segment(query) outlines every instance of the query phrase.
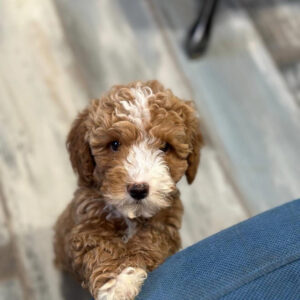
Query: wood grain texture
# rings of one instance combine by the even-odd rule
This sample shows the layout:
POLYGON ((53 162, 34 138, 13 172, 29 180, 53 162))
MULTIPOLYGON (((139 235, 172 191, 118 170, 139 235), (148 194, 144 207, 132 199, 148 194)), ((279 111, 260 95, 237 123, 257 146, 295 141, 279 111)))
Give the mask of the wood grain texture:
MULTIPOLYGON (((188 61, 182 50, 182 44, 186 29, 197 12, 196 1, 172 0, 172 5, 167 1, 104 0, 100 1, 90 0, 88 5, 82 0, 38 0, 16 1, 5 0, 1 2, 0 21, 0 103, 0 177, 6 202, 12 221, 12 232, 15 236, 18 257, 22 262, 21 272, 27 281, 21 285, 14 285, 23 299, 51 299, 55 300, 66 299, 78 300, 89 296, 81 294, 68 278, 62 276, 53 268, 52 226, 58 215, 70 200, 75 187, 75 177, 70 166, 64 144, 70 124, 77 112, 93 97, 98 97, 113 84, 128 82, 132 80, 157 78, 183 99, 196 99, 206 138, 206 146, 203 151, 199 173, 193 185, 188 186, 184 178, 180 183, 185 210, 182 234, 184 247, 250 216, 248 207, 253 214, 298 196, 300 187, 298 183, 299 171, 296 151, 299 147, 299 113, 297 107, 288 93, 253 27, 242 10, 220 13, 209 53, 202 60, 188 61)), ((10 239, 3 233, 3 245, 10 239)))
POLYGON ((269 1, 253 0, 243 0, 242 4, 253 21, 254 25, 260 34, 266 47, 269 51, 282 74, 290 91, 300 107, 300 33, 299 29, 300 25, 300 2, 292 0, 273 0, 269 1))
POLYGON ((18 300, 23 299, 23 296, 20 284, 17 279, 7 279, 9 280, 5 280, 0 283, 0 299, 3 300, 18 300))
POLYGON ((183 247, 187 247, 204 238, 230 226, 250 217, 247 211, 239 201, 237 193, 228 179, 224 171, 220 166, 220 158, 217 152, 208 141, 207 145, 203 148, 202 153, 199 172, 192 186, 187 185, 185 178, 181 180, 179 186, 181 193, 184 206, 183 226, 181 232, 183 243, 183 247))
POLYGON ((104 1, 90 0, 88 5, 82 0, 55 0, 57 11, 61 18, 65 34, 73 52, 89 94, 91 98, 98 97, 111 86, 117 83, 125 83, 135 80, 141 80, 158 79, 166 85, 172 87, 176 93, 183 97, 191 97, 190 91, 182 79, 182 75, 178 70, 171 57, 162 35, 145 1, 122 0, 110 1, 104 1))
POLYGON ((2 199, 1 190, 0 192, 0 247, 4 247, 9 244, 10 240, 9 232, 7 226, 7 219, 5 215, 4 209, 2 205, 2 201, 4 201, 4 199, 2 199))
POLYGON ((52 246, 52 223, 71 197, 75 185, 75 181, 67 157, 64 144, 65 136, 70 123, 80 105, 80 100, 87 97, 80 88, 80 84, 73 73, 74 63, 68 47, 65 41, 54 9, 50 1, 33 1, 24 2, 6 1, 1 4, 1 40, 0 49, 1 53, 0 88, 1 109, 0 116, 1 155, 0 160, 1 178, 3 190, 12 221, 12 229, 15 236, 19 255, 24 265, 23 276, 26 280, 26 291, 24 291, 24 299, 60 299, 59 276, 55 271, 52 262, 53 255, 52 246))
POLYGON ((299 29, 300 25, 300 21, 299 17, 300 11, 300 5, 299 1, 291 0, 242 0, 241 2, 243 6, 247 11, 252 19, 255 26, 259 32, 267 48, 280 68, 288 67, 300 61, 300 33, 299 29))
POLYGON ((299 153, 300 145, 300 114, 297 105, 285 87, 284 83, 247 16, 242 9, 232 11, 225 9, 219 14, 209 52, 202 59, 195 61, 188 60, 182 51, 181 44, 190 19, 179 18, 183 10, 195 11, 194 1, 174 1, 172 6, 166 1, 153 0, 149 2, 169 41, 172 46, 179 65, 187 77, 196 95, 196 100, 202 117, 215 146, 218 152, 222 157, 222 161, 247 206, 254 214, 293 199, 300 196, 300 187, 298 179, 300 175, 299 153))

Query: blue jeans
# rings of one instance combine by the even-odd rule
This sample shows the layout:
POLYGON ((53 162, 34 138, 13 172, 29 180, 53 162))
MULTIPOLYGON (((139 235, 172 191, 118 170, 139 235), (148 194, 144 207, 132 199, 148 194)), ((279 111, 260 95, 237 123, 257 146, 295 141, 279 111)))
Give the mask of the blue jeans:
POLYGON ((163 264, 149 275, 137 300, 193 300, 210 299, 243 300, 276 299, 281 300, 300 299, 300 200, 296 200, 266 212, 214 235, 190 247, 179 252, 171 257, 163 264))

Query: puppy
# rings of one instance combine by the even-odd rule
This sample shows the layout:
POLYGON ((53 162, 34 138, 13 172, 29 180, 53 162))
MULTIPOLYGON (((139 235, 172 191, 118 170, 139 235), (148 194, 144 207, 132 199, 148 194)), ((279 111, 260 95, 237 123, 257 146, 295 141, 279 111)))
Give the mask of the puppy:
POLYGON ((188 183, 194 181, 199 161, 199 154, 202 143, 198 120, 192 103, 179 100, 170 90, 165 88, 157 81, 139 82, 115 86, 99 100, 94 100, 75 120, 67 139, 67 146, 73 168, 78 176, 78 187, 71 202, 59 218, 55 226, 55 246, 56 263, 59 267, 75 274, 84 287, 88 288, 95 299, 135 299, 147 274, 180 248, 181 244, 179 233, 183 210, 176 184, 185 173, 188 183))

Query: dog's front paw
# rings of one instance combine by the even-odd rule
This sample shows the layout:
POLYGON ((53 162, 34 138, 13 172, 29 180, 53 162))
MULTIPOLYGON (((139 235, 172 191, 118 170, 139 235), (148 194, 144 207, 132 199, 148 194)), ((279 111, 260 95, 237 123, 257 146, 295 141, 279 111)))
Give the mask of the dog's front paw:
POLYGON ((147 276, 146 271, 140 268, 128 267, 122 271, 116 278, 110 280, 101 287, 98 292, 97 300, 131 300, 135 298, 139 292, 142 285, 147 276))

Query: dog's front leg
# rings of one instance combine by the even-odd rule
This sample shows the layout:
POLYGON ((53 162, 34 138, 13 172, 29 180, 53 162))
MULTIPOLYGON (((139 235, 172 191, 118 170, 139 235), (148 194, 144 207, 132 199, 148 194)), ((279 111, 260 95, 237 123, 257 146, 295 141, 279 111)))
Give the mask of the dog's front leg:
POLYGON ((179 198, 176 198, 172 206, 162 211, 152 218, 139 229, 130 239, 127 244, 128 259, 136 263, 136 265, 144 268, 148 271, 151 271, 164 262, 166 258, 175 253, 181 248, 181 241, 179 231, 181 226, 182 214, 183 210, 181 202, 179 198))
POLYGON ((169 256, 177 251, 180 246, 180 237, 177 229, 172 226, 166 226, 160 227, 150 225, 150 226, 139 232, 128 241, 127 245, 126 254, 124 258, 119 257, 114 260, 109 260, 103 263, 101 267, 105 272, 100 273, 96 271, 91 278, 94 285, 92 289, 97 291, 97 300, 103 299, 128 300, 134 299, 138 294, 147 275, 146 271, 151 271, 159 265, 169 256), (103 282, 100 278, 104 276, 107 281, 99 289, 97 288, 99 279, 103 282), (116 272, 109 271, 110 265, 117 266, 116 272))
POLYGON ((147 275, 146 271, 151 271, 163 262, 169 256, 177 251, 180 246, 180 239, 178 229, 173 226, 168 225, 156 226, 150 225, 135 234, 126 244, 126 252, 124 257, 120 256, 114 259, 110 259, 102 263, 101 270, 95 269, 90 279, 92 284, 91 289, 94 295, 96 290, 97 300, 107 300, 111 299, 118 300, 132 300, 137 296, 147 275), (103 279, 106 280, 103 285, 103 279))
POLYGON ((118 250, 116 254, 112 252, 104 254, 101 248, 97 248, 85 254, 84 261, 85 266, 84 267, 86 282, 92 294, 96 300, 133 300, 139 292, 142 284, 146 278, 147 274, 143 266, 139 266, 133 261, 129 259, 125 253, 121 254, 118 250))
POLYGON ((103 240, 96 243, 99 244, 91 249, 82 249, 73 255, 72 260, 73 270, 78 274, 82 281, 84 286, 88 288, 96 300, 132 300, 139 293, 141 285, 147 276, 144 265, 138 265, 137 262, 130 258, 124 244, 121 240, 109 241, 103 240))

